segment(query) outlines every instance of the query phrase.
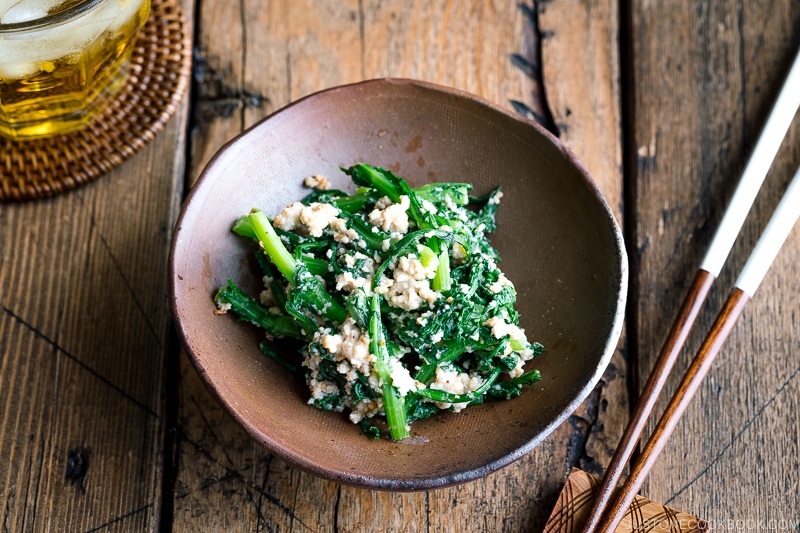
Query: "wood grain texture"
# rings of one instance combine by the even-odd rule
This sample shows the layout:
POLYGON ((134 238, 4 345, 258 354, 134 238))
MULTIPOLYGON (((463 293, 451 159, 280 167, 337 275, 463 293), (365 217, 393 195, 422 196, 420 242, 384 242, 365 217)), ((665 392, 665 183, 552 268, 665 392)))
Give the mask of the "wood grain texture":
POLYGON ((155 141, 127 163, 90 185, 48 200, 0 208, 0 403, 0 495, 2 499, 4 531, 87 531, 102 527, 122 531, 142 531, 156 528, 160 519, 162 474, 163 408, 163 370, 167 346, 169 319, 166 292, 167 251, 177 206, 176 200, 183 168, 181 145, 185 114, 182 110, 155 141))
MULTIPOLYGON (((47 200, 0 207, 0 457, 0 493, 3 531, 142 531, 158 529, 162 512, 164 401, 164 364, 168 346, 169 322, 166 271, 169 242, 180 199, 186 117, 185 105, 156 139, 128 162, 85 187, 47 200)), ((189 21, 192 17, 192 2, 184 2, 189 21)))
MULTIPOLYGON (((560 139, 570 147, 587 168, 606 198, 620 225, 624 224, 623 215, 622 122, 619 43, 620 33, 619 2, 602 0, 588 1, 537 2, 538 35, 541 39, 541 77, 549 116, 560 139)), ((576 414, 586 421, 587 433, 579 467, 600 477, 610 461, 628 419, 629 407, 628 362, 626 355, 627 332, 623 331, 618 348, 594 394, 576 414)))
POLYGON ((715 359, 735 325, 749 299, 749 295, 736 287, 725 303, 697 354, 692 361, 650 436, 642 448, 641 453, 632 464, 630 475, 609 504, 596 531, 604 533, 613 533, 626 515, 632 514, 630 507, 634 501, 640 488, 666 444, 711 367, 715 359))
MULTIPOLYGON (((469 91, 511 108, 515 100, 535 108, 535 80, 528 67, 537 60, 530 49, 530 39, 537 31, 533 7, 500 2, 242 2, 237 9, 204 3, 200 21, 214 20, 214 31, 200 26, 199 48, 203 55, 204 81, 198 89, 200 117, 193 132, 192 175, 197 176, 210 156, 226 140, 265 115, 302 96, 327 87, 378 77, 412 77, 469 91)), ((454 530, 523 531, 542 527, 570 469, 584 454, 585 443, 597 416, 598 397, 529 456, 488 478, 453 488, 414 494, 392 494, 351 488, 322 481, 275 460, 251 440, 206 393, 186 359, 182 358, 173 528, 175 532, 226 527, 245 530, 302 528, 313 531, 334 530, 441 531, 454 530)), ((569 118, 576 128, 603 122, 616 129, 608 143, 620 142, 619 117, 606 115, 607 109, 593 110, 582 93, 569 94, 567 79, 562 80, 563 98, 580 111, 569 118)), ((595 82, 602 82, 596 98, 614 102, 618 88, 612 64, 593 74, 595 82)), ((618 210, 622 191, 618 160, 611 176, 606 172, 604 186, 618 210)), ((615 20, 597 28, 604 47, 614 44, 615 20)), ((606 165, 595 142, 589 141, 582 147, 597 154, 592 166, 606 165)), ((558 52, 567 55, 581 52, 570 48, 558 52)), ((619 144, 611 150, 619 158, 619 144)))
MULTIPOLYGON (((190 138, 184 137, 188 108, 184 108, 150 146, 115 171, 74 192, 43 201, 0 207, 0 522, 4 531, 290 530, 307 531, 541 531, 572 465, 600 474, 623 430, 628 410, 627 379, 646 376, 713 233, 800 40, 800 0, 684 2, 679 1, 541 0, 536 2, 387 0, 202 2, 196 15, 190 0, 183 7, 198 24, 190 138), (325 87, 383 76, 413 77, 470 91, 543 122, 563 139, 586 165, 626 228, 632 269, 627 344, 622 343, 599 387, 576 413, 529 456, 484 479, 447 489, 409 495, 366 491, 325 482, 274 459, 244 433, 204 389, 190 363, 170 344, 166 273, 169 238, 184 191, 184 164, 191 184, 221 144, 283 105, 325 87)), ((800 353, 800 231, 796 228, 746 310, 642 489, 647 497, 708 520, 712 528, 793 530, 800 515, 800 368, 796 354, 800 353)), ((800 159, 800 125, 796 119, 685 352, 694 354, 800 159)), ((683 354, 665 390, 674 390, 689 358, 683 354)))
MULTIPOLYGON (((234 5, 203 2, 198 42, 203 83, 198 87, 196 128, 192 131, 192 176, 196 178, 206 162, 222 143, 270 112, 316 90, 375 77, 411 77, 466 90, 513 109, 547 115, 535 46, 539 33, 535 6, 495 1, 245 2, 234 5)), ((181 359, 173 531, 205 529, 345 531, 526 531, 542 528, 571 468, 585 456, 587 437, 598 434, 596 420, 620 434, 625 419, 604 418, 609 401, 596 392, 586 406, 527 457, 487 478, 456 487, 423 493, 397 494, 362 490, 322 481, 273 458, 249 438, 206 392, 185 357, 181 359)), ((591 15, 580 4, 547 4, 554 30, 550 37, 553 78, 545 80, 548 90, 558 91, 561 110, 568 109, 569 117, 557 115, 565 131, 604 131, 604 135, 584 140, 576 134, 570 143, 591 168, 618 215, 621 211, 621 136, 618 105, 618 70, 614 49, 618 31, 615 2, 599 2, 591 15), (596 66, 589 73, 574 68, 567 77, 556 74, 558 61, 596 49, 596 55, 583 60, 596 66), (574 38, 573 32, 591 29, 584 40, 574 38), (580 12, 581 28, 574 27, 570 19, 580 12)), ((626 405, 624 367, 621 352, 607 382, 618 380, 620 386, 607 411, 626 405)))
MULTIPOLYGON (((630 33, 634 79, 631 168, 636 170, 631 197, 637 211, 632 243, 637 251, 633 321, 628 326, 637 330, 635 349, 642 377, 648 372, 669 325, 712 236, 800 40, 800 2, 778 1, 768 4, 724 1, 696 3, 692 8, 670 2, 646 2, 632 12, 630 33)), ((800 347, 800 295, 790 280, 797 280, 800 234, 796 228, 733 332, 642 489, 646 496, 706 519, 720 527, 736 527, 737 522, 759 528, 771 522, 792 530, 800 508, 797 471, 800 435, 796 413, 800 396, 797 354, 800 347)), ((665 392, 674 391, 691 355, 697 351, 734 280, 800 160, 800 124, 795 120, 742 232, 665 392)), ((666 397, 655 409, 659 413, 666 404, 666 397)))

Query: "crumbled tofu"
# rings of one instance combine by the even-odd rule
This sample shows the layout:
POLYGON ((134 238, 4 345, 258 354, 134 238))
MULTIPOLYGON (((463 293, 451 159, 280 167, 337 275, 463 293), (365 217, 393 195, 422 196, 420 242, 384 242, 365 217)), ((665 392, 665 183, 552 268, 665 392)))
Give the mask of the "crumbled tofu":
POLYGON ((528 359, 522 357, 518 357, 517 363, 514 368, 513 368, 508 372, 509 376, 513 379, 520 376, 524 373, 524 366, 528 359))
POLYGON ((220 315, 225 314, 231 309, 231 304, 227 302, 217 302, 217 307, 214 311, 214 314, 220 315))
POLYGON ((414 255, 401 257, 392 272, 393 277, 390 286, 383 277, 375 291, 380 294, 385 292, 387 300, 391 305, 410 311, 419 309, 423 303, 433 304, 441 295, 430 287, 430 281, 435 275, 435 270, 426 268, 414 255))
POLYGON ((323 334, 319 340, 324 348, 338 359, 346 359, 354 370, 359 370, 364 376, 369 376, 371 372, 370 366, 375 360, 375 356, 370 353, 370 339, 367 333, 362 331, 352 318, 348 316, 340 329, 340 333, 333 334, 327 333, 323 334))
POLYGON ((404 195, 400 197, 400 203, 394 203, 383 208, 379 208, 378 205, 384 205, 380 199, 375 208, 369 215, 369 222, 373 225, 379 227, 384 231, 397 232, 403 234, 407 233, 409 228, 409 221, 407 211, 410 206, 410 198, 404 195))
POLYGON ((344 255, 344 261, 346 266, 350 268, 354 268, 357 261, 362 260, 363 262, 361 269, 363 272, 370 273, 374 273, 375 269, 375 264, 374 260, 366 255, 356 251, 356 252, 344 255))
POLYGON ((328 227, 334 220, 338 220, 339 209, 331 204, 313 202, 308 207, 299 202, 294 202, 283 209, 280 214, 275 217, 273 221, 274 226, 285 231, 291 231, 297 229, 303 230, 312 236, 317 237, 321 237, 324 229, 328 227))
POLYGON ((392 381, 392 385, 397 388, 401 396, 406 396, 409 392, 417 390, 420 386, 424 387, 424 385, 414 380, 410 374, 408 369, 404 367, 398 359, 391 359, 390 364, 390 376, 392 381))
POLYGON ((399 257, 398 263, 395 269, 395 273, 399 271, 416 280, 433 279, 436 274, 436 268, 427 268, 416 256, 411 255, 407 256, 399 257))
MULTIPOLYGON (((483 383, 483 379, 479 376, 472 376, 469 374, 452 369, 444 368, 440 366, 436 370, 435 380, 429 386, 430 389, 435 389, 456 394, 466 394, 479 388, 483 383)), ((444 402, 433 402, 441 409, 447 409, 452 406, 454 412, 458 412, 467 407, 469 402, 465 402, 452 404, 444 402)))
POLYGON ((385 209, 394 203, 392 201, 388 196, 383 196, 376 202, 375 207, 377 209, 381 210, 385 209))
POLYGON ((423 212, 427 212, 433 214, 437 213, 437 209, 436 207, 433 203, 428 200, 423 199, 421 203, 421 208, 423 212))
POLYGON ((372 281, 372 276, 362 277, 354 277, 350 271, 339 274, 336 278, 336 290, 350 292, 359 288, 363 288, 369 295, 371 292, 370 288, 372 281))
POLYGON ((295 202, 285 207, 273 220, 273 225, 277 228, 286 231, 290 231, 300 226, 300 215, 305 206, 300 202, 295 202))
MULTIPOLYGON (((507 336, 513 341, 521 341, 527 344, 527 339, 524 330, 516 325, 507 323, 502 317, 495 316, 486 321, 483 325, 491 328, 493 337, 500 339, 507 336)), ((523 367, 526 362, 533 358, 534 354, 530 348, 514 351, 510 345, 506 347, 505 355, 507 356, 513 353, 519 358, 515 367, 509 371, 510 377, 514 378, 519 376, 524 373, 523 367)))
POLYGON ((502 191, 497 191, 488 199, 487 203, 491 205, 494 204, 499 204, 501 199, 504 195, 502 191))
POLYGON ((310 235, 316 237, 321 237, 324 229, 336 218, 340 210, 331 204, 323 203, 312 203, 311 205, 303 209, 300 215, 300 220, 306 227, 310 235))
POLYGON ((358 233, 353 229, 347 227, 346 219, 338 218, 334 218, 329 225, 333 233, 334 240, 343 244, 347 244, 354 242, 358 239, 358 233))
POLYGON ((502 291, 504 287, 508 286, 514 288, 513 283, 501 272, 499 275, 497 280, 488 287, 489 291, 496 294, 502 291))
POLYGON ((372 401, 365 399, 360 401, 355 405, 351 407, 351 412, 349 416, 350 420, 354 423, 359 423, 362 419, 371 417, 383 410, 383 402, 381 397, 376 398, 378 399, 372 401))
POLYGON ((259 299, 260 303, 265 307, 270 308, 275 306, 277 302, 271 289, 270 283, 272 280, 268 276, 264 276, 263 281, 264 289, 260 292, 259 299))
POLYGON ((341 256, 345 266, 351 269, 355 267, 358 261, 363 261, 359 272, 364 274, 360 276, 350 271, 346 271, 340 274, 336 278, 336 290, 342 290, 350 292, 358 288, 363 288, 367 294, 372 294, 371 287, 373 276, 375 269, 375 260, 359 252, 354 252, 341 256))
POLYGON ((466 262, 467 258, 467 250, 460 243, 454 242, 451 251, 451 256, 453 259, 453 265, 462 265, 466 262))
MULTIPOLYGON (((313 353, 307 352, 302 364, 310 370, 308 381, 310 396, 308 403, 313 405, 317 401, 331 395, 337 394, 341 392, 338 386, 333 382, 322 377, 319 372, 319 364, 321 360, 320 356, 313 353)), ((344 409, 344 405, 340 405, 335 409, 340 412, 344 409)), ((318 332, 315 337, 319 334, 318 332)))
POLYGON ((508 323, 501 317, 495 316, 487 320, 483 325, 491 328, 493 336, 498 339, 501 339, 508 335, 511 340, 521 340, 527 343, 527 339, 524 330, 513 324, 508 323))
POLYGON ((380 294, 386 294, 393 285, 393 279, 383 276, 378 284, 375 289, 375 293, 380 294))
POLYGON ((330 189, 331 185, 329 180, 325 176, 321 175, 312 175, 314 176, 309 176, 304 179, 304 183, 305 187, 313 189, 322 191, 330 189))
POLYGON ((309 403, 313 403, 313 400, 318 400, 330 395, 335 394, 339 392, 339 388, 334 382, 326 380, 320 381, 312 378, 310 385, 311 399, 310 397, 309 403))

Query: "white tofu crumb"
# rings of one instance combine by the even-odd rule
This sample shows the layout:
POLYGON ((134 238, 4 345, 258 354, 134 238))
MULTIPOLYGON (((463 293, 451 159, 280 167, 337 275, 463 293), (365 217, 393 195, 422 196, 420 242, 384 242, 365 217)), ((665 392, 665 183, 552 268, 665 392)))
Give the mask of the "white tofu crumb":
POLYGON ((378 294, 386 294, 393 285, 393 280, 383 275, 379 283, 376 287, 374 292, 378 294))
POLYGON ((300 214, 300 220, 306 227, 310 235, 316 237, 321 237, 324 229, 335 219, 339 213, 339 209, 331 204, 315 202, 303 209, 300 214))
POLYGON ((351 272, 344 272, 336 277, 336 290, 350 292, 359 288, 364 288, 368 295, 371 293, 370 287, 372 282, 372 276, 364 277, 354 277, 351 272))
POLYGON ((369 221, 372 225, 380 227, 384 231, 397 232, 403 234, 407 233, 409 226, 409 221, 407 211, 410 206, 410 200, 407 195, 400 196, 400 203, 394 203, 384 208, 379 208, 378 205, 383 205, 382 199, 376 204, 376 208, 369 214, 369 221))
POLYGON ((267 286, 265 289, 260 292, 259 297, 260 304, 268 308, 275 306, 276 301, 272 292, 271 287, 267 286))
POLYGON ((329 190, 331 186, 330 182, 325 176, 321 175, 312 175, 314 176, 309 176, 304 179, 304 183, 305 187, 321 191, 329 190))
MULTIPOLYGON (((430 279, 435 277, 435 270, 426 268, 414 255, 400 257, 392 274, 393 278, 391 284, 385 290, 386 298, 390 305, 410 311, 419 309, 423 303, 433 304, 441 295, 430 287, 430 279)), ((383 291, 385 286, 382 278, 379 288, 383 291)))
POLYGON ((432 214, 436 214, 437 210, 436 206, 431 202, 429 200, 423 199, 421 202, 421 209, 423 212, 427 212, 432 214))
POLYGON ((401 396, 406 396, 409 392, 417 390, 422 384, 413 379, 409 372, 398 359, 390 359, 390 376, 392 381, 392 385, 397 388, 401 396))
POLYGON ((312 380, 310 387, 311 397, 308 403, 313 403, 313 400, 318 400, 330 395, 339 392, 338 386, 333 382, 325 380, 322 381, 312 380))
POLYGON ((500 271, 497 281, 493 283, 488 286, 489 291, 495 294, 501 292, 504 287, 508 286, 514 288, 513 283, 500 271))
POLYGON ((337 217, 340 210, 331 204, 313 202, 308 207, 299 202, 295 202, 285 207, 274 219, 273 223, 275 227, 285 231, 291 231, 297 229, 302 230, 315 237, 321 237, 324 229, 328 227, 337 217))
POLYGON ((527 343, 527 339, 524 330, 513 324, 507 323, 502 317, 494 316, 487 320, 483 325, 491 328, 493 336, 498 339, 501 339, 508 335, 511 340, 521 340, 527 343))
POLYGON ((505 194, 501 191, 497 191, 488 199, 487 203, 491 205, 494 204, 499 204, 501 199, 504 195, 505 194))
POLYGON ((376 202, 375 207, 377 209, 382 210, 393 204, 392 200, 387 196, 383 196, 376 202))
POLYGON ((300 226, 300 214, 305 206, 299 202, 295 202, 285 207, 273 220, 273 224, 275 227, 284 231, 290 231, 300 226))
POLYGON ((360 401, 355 405, 351 407, 351 412, 349 416, 350 420, 354 423, 359 423, 362 419, 371 417, 383 410, 383 402, 381 396, 376 399, 371 401, 365 399, 360 401))
MULTIPOLYGON (((346 359, 354 370, 358 370, 365 376, 369 376, 371 372, 371 365, 375 360, 375 356, 370 353, 370 339, 367 333, 362 331, 355 322, 349 315, 342 325, 338 334, 323 333, 319 339, 321 345, 338 360, 346 359)), ((351 380, 349 375, 347 381, 355 381, 355 374, 351 380)))
MULTIPOLYGON (((436 373, 434 381, 429 386, 430 389, 435 389, 456 394, 464 394, 478 389, 483 383, 483 379, 479 376, 472 376, 466 373, 451 369, 440 367, 436 368, 436 373)), ((458 412, 468 406, 469 402, 465 402, 452 404, 445 402, 434 402, 436 406, 442 409, 447 409, 452 406, 454 412, 458 412)))
POLYGON ((356 241, 359 237, 357 232, 353 229, 347 227, 346 219, 338 218, 334 218, 329 225, 333 233, 334 240, 343 244, 347 244, 356 241))
POLYGON ((357 261, 362 260, 363 262, 359 272, 364 272, 364 276, 355 275, 349 271, 343 272, 336 277, 336 290, 351 292, 358 288, 363 288, 368 295, 372 293, 371 288, 372 281, 375 270, 375 261, 366 255, 359 252, 345 254, 347 255, 342 255, 345 266, 352 269, 356 266, 357 261))

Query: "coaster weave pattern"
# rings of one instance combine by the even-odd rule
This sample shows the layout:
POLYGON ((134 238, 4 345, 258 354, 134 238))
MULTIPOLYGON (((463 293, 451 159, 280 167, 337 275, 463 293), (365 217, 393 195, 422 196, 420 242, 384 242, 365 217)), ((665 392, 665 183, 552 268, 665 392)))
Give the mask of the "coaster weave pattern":
POLYGON ((0 202, 15 202, 42 198, 70 190, 93 180, 119 165, 138 151, 157 135, 176 111, 187 90, 191 74, 192 46, 188 25, 177 0, 152 0, 151 13, 137 41, 133 52, 129 78, 125 86, 104 111, 82 130, 50 138, 27 141, 12 141, 0 137, 0 202))
MULTIPOLYGON (((637 495, 621 522, 613 533, 706 533, 709 529, 709 523, 685 513, 637 495)), ((544 529, 544 533, 579 533, 587 519, 595 498, 595 493, 598 488, 599 480, 583 471, 573 468, 550 517, 544 529)))

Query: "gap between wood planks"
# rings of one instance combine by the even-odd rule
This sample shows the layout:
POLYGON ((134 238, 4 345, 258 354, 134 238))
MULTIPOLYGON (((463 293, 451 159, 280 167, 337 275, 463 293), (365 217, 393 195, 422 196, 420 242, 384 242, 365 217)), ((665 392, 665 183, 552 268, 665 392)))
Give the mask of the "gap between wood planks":
MULTIPOLYGON (((186 139, 191 139, 193 132, 220 118, 230 118, 236 113, 244 114, 247 109, 262 107, 270 102, 268 95, 232 85, 228 80, 231 74, 231 65, 222 65, 219 57, 209 56, 203 49, 195 48, 192 88, 189 99, 189 116, 186 126, 186 139)), ((526 35, 528 42, 525 51, 508 54, 509 61, 531 80, 531 89, 526 101, 509 100, 509 105, 522 116, 535 120, 557 137, 560 133, 547 102, 541 63, 541 41, 551 36, 539 28, 537 11, 544 2, 534 0, 531 5, 520 3, 518 7, 525 14, 527 22, 526 35)), ((182 497, 174 493, 178 469, 178 446, 181 441, 192 446, 198 445, 183 435, 179 427, 179 388, 167 386, 165 399, 164 466, 160 520, 161 531, 172 531, 174 499, 182 497)), ((603 431, 602 424, 598 427, 598 415, 604 407, 603 391, 606 381, 602 381, 584 402, 581 414, 574 414, 568 419, 573 430, 565 459, 565 478, 573 465, 594 473, 601 472, 605 465, 587 454, 586 446, 591 437, 603 431)), ((171 328, 165 376, 168 384, 177 382, 180 378, 179 345, 175 331, 171 328)), ((186 145, 186 159, 183 198, 187 195, 193 183, 192 144, 190 140, 186 145)), ((625 235, 627 240, 630 235, 627 188, 627 178, 636 167, 623 170, 625 202, 625 235)), ((208 457, 226 471, 227 475, 244 481, 241 471, 212 457, 208 457)), ((261 489, 250 487, 258 493, 257 510, 260 516, 263 499, 272 504, 279 503, 261 489)), ((364 22, 363 3, 359 0, 360 32, 362 51, 362 77, 364 77, 363 52, 365 46, 363 26, 364 22)), ((611 369, 608 374, 612 380, 619 376, 620 370, 611 369)), ((199 25, 195 25, 195 43, 199 43, 200 31, 199 25)), ((196 0, 195 12, 201 12, 202 0, 196 0)), ((243 70, 246 65, 246 46, 243 42, 243 70)), ((629 398, 632 392, 635 383, 631 382, 627 384, 629 398)), ((630 124, 630 116, 626 117, 623 109, 623 124, 630 124)), ((631 380, 636 372, 622 370, 631 380)), ((623 55, 623 76, 628 71, 623 55)), ((627 136, 623 140, 625 149, 629 143, 627 136)), ((338 494, 334 518, 338 511, 338 494)), ((629 130, 623 126, 623 135, 629 130)), ((246 29, 246 20, 241 25, 246 29)), ((623 35, 627 28, 621 28, 623 35)))

